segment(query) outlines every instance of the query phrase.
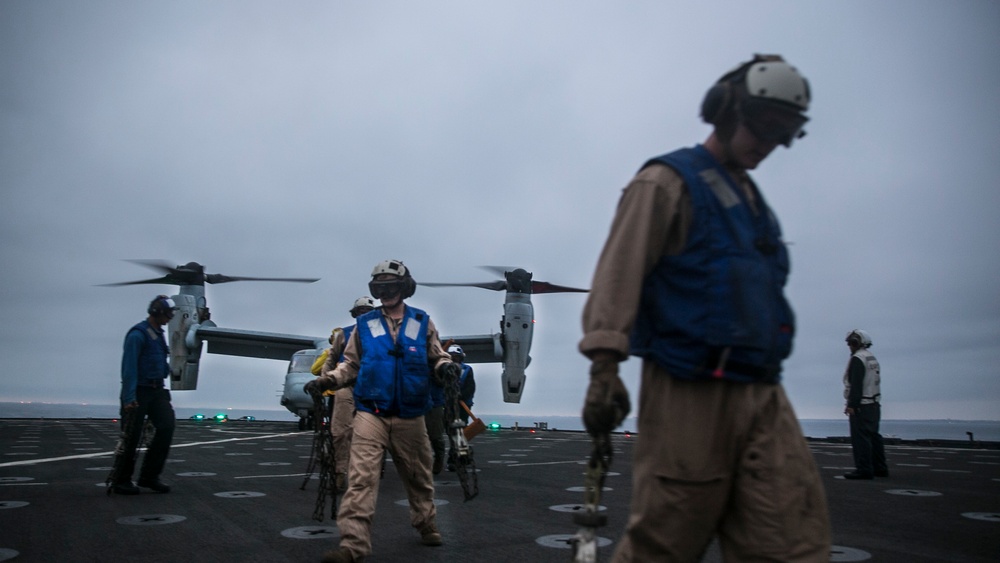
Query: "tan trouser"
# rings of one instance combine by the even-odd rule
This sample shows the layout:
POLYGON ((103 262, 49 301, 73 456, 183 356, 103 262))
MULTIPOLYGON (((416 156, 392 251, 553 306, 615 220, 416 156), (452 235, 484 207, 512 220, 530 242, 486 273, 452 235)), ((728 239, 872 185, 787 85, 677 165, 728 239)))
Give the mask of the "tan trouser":
POLYGON ((354 419, 348 479, 349 485, 341 502, 337 522, 341 538, 340 546, 349 549, 355 557, 371 555, 371 527, 377 501, 383 449, 388 449, 408 496, 411 525, 419 531, 435 526, 436 510, 433 500, 434 490, 431 469, 431 452, 423 417, 411 418, 381 417, 359 410, 354 419))
POLYGON ((353 388, 345 388, 337 391, 334 397, 334 406, 331 423, 332 442, 333 440, 336 473, 347 473, 350 459, 350 447, 353 430, 353 423, 355 407, 353 393, 353 388))
POLYGON ((717 534, 725 561, 829 562, 830 552, 830 526, 823 485, 792 408, 781 385, 681 381, 671 378, 651 362, 644 362, 639 402, 638 435, 635 453, 630 519, 613 559, 616 563, 660 561, 696 562, 717 534))

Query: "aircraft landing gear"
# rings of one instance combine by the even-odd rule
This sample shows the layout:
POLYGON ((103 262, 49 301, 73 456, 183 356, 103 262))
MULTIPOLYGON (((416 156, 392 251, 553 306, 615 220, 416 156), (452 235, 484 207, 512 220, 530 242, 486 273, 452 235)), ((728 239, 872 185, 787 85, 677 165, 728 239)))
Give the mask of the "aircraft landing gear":
POLYGON ((314 415, 310 414, 299 418, 298 424, 298 428, 300 431, 311 430, 315 428, 315 419, 314 415))

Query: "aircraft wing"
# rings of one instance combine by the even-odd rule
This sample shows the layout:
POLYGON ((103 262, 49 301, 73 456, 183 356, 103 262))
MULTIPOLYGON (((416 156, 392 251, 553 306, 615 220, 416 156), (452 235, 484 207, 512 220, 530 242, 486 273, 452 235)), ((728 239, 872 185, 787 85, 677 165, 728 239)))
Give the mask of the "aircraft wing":
MULTIPOLYGON (((215 354, 282 360, 290 360, 293 354, 299 350, 320 348, 327 345, 327 338, 279 333, 275 333, 207 326, 202 325, 197 330, 196 338, 207 343, 207 352, 215 354)), ((504 361, 500 334, 481 335, 441 337, 443 343, 451 342, 461 346, 466 355, 465 363, 496 363, 504 361)))
POLYGON ((196 338, 208 344, 207 352, 216 354, 290 361, 293 354, 299 350, 320 348, 327 344, 327 338, 278 333, 274 333, 216 327, 200 326, 197 330, 196 338))
POLYGON ((503 351, 501 341, 501 336, 498 332, 497 334, 483 335, 440 337, 441 342, 446 344, 450 341, 454 344, 461 346, 466 356, 464 362, 467 363, 495 363, 503 361, 503 351))

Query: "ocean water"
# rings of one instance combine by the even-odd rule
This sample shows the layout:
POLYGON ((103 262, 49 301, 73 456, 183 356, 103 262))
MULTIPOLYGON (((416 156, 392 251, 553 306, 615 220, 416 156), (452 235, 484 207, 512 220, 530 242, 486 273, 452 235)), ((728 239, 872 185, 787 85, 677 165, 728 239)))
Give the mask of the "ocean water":
MULTIPOLYGON (((976 441, 1000 442, 1000 421, 932 420, 882 420, 880 429, 883 436, 908 440, 926 439, 968 441, 970 432, 976 441)), ((118 418, 118 408, 114 405, 0 402, 0 418, 36 418, 57 419, 100 418, 109 419, 118 418)), ((546 426, 550 430, 584 431, 580 416, 552 416, 535 414, 517 415, 476 414, 486 423, 497 423, 506 428, 516 425, 521 428, 532 428, 546 426)), ((177 407, 175 411, 179 419, 185 419, 199 413, 209 417, 225 412, 232 421, 244 416, 252 416, 259 420, 296 422, 297 418, 286 410, 252 409, 200 409, 177 407)), ((800 419, 805 436, 815 438, 844 437, 850 436, 846 417, 838 420, 800 419)), ((626 432, 636 432, 636 421, 634 417, 629 417, 618 430, 626 432)))

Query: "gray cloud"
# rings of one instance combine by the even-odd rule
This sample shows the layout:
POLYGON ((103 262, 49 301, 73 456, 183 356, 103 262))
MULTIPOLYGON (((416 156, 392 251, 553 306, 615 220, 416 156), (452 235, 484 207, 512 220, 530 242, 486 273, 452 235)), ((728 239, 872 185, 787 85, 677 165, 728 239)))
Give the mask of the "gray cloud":
MULTIPOLYGON (((425 281, 490 280, 479 264, 520 265, 557 284, 587 286, 621 189, 644 159, 708 136, 696 113, 704 91, 719 75, 754 52, 781 52, 809 77, 815 96, 807 138, 770 158, 754 175, 781 219, 794 259, 789 292, 801 323, 795 353, 786 366, 786 385, 801 417, 836 417, 841 409, 840 377, 847 358, 842 335, 856 325, 870 330, 885 373, 886 418, 1000 418, 1000 391, 994 370, 1000 357, 1000 297, 996 288, 1000 169, 994 155, 1000 140, 1000 113, 995 111, 1000 6, 987 2, 808 3, 773 1, 764 6, 730 2, 610 5, 566 2, 485 4, 386 2, 376 6, 306 2, 42 3, 14 0, 0 8, 0 232, 3 236, 0 306, 1 396, 6 400, 115 401, 122 336, 162 286, 103 288, 94 284, 145 278, 148 272, 121 259, 146 258, 203 262, 210 271, 235 275, 323 277, 313 285, 229 284, 208 288, 214 318, 221 326, 320 335, 349 320, 346 308, 365 288, 370 267, 385 257, 401 258, 425 281)), ((523 404, 501 403, 497 366, 479 366, 481 407, 489 412, 574 414, 581 405, 587 362, 575 351, 584 296, 536 296, 537 332, 523 404)), ((176 394, 179 404, 275 408, 284 365, 278 362, 205 355, 199 391, 176 394)), ((446 334, 493 332, 501 315, 502 293, 421 288, 412 302, 428 310, 446 334)), ((624 368, 635 397, 637 360, 624 368)))

